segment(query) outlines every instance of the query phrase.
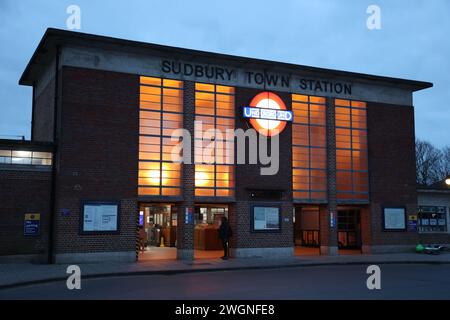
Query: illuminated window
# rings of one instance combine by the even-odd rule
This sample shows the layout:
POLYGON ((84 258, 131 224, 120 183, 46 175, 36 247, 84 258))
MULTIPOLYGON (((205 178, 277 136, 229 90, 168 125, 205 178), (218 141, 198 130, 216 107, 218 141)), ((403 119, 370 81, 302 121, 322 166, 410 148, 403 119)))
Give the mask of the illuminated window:
POLYGON ((327 195, 326 146, 326 103, 325 98, 294 94, 292 96, 292 106, 294 118, 292 134, 293 152, 293 195, 294 199, 307 201, 312 200, 326 200, 327 195))
POLYGON ((348 201, 368 200, 368 181, 367 128, 366 103, 355 101, 336 99, 335 104, 336 142, 336 157, 337 179, 337 200, 348 201))
POLYGON ((20 165, 43 166, 52 166, 52 152, 42 152, 19 150, 4 149, 0 149, 0 164, 15 165, 20 165))
POLYGON ((174 130, 182 128, 183 116, 183 83, 179 81, 148 77, 140 77, 140 129, 139 152, 139 167, 138 192, 140 196, 177 196, 181 194, 181 163, 173 163, 171 158, 172 148, 179 142, 172 142, 171 137, 174 130))
POLYGON ((209 84, 196 83, 195 88, 195 122, 201 122, 201 127, 196 127, 195 138, 195 196, 210 196, 227 197, 234 196, 234 136, 225 134, 227 130, 234 130, 234 114, 235 110, 234 101, 234 88, 232 87, 209 84), (204 136, 208 131, 214 133, 210 136, 204 136))

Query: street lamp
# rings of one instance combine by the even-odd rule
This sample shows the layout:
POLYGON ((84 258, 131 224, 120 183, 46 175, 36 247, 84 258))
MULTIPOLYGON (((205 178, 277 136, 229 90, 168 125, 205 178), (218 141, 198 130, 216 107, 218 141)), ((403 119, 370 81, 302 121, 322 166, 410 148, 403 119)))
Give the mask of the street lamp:
POLYGON ((447 177, 445 181, 446 185, 450 187, 450 176, 448 177, 447 177))

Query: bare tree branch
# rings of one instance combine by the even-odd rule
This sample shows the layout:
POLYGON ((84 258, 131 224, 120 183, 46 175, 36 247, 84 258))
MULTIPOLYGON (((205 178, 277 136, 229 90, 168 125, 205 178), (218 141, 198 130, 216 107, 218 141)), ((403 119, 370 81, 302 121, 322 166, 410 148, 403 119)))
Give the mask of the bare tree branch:
POLYGON ((417 139, 416 142, 416 177, 418 185, 429 185, 433 183, 441 180, 446 177, 446 167, 448 163, 444 158, 444 152, 440 150, 428 142, 417 139))

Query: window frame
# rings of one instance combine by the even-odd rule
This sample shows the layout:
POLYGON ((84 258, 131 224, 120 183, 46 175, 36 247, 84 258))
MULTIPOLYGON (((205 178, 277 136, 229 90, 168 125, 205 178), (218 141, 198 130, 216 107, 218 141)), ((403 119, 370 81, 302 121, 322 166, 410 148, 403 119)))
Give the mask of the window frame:
MULTIPOLYGON (((184 105, 185 85, 183 80, 152 76, 146 76, 140 75, 139 89, 139 140, 138 171, 138 191, 138 197, 181 197, 183 193, 182 176, 182 167, 180 163, 165 160, 164 155, 168 153, 164 151, 164 139, 170 139, 171 137, 164 134, 167 129, 165 125, 166 119, 165 115, 173 115, 180 118, 181 128, 183 127, 184 111, 184 105), (159 172, 158 176, 159 182, 157 185, 140 185, 139 180, 142 179, 141 174, 140 163, 148 163, 159 164, 159 172), (159 140, 158 160, 150 159, 141 159, 141 137, 155 138, 159 140), (159 134, 149 134, 141 133, 141 114, 143 112, 159 114, 159 134), (159 110, 142 108, 142 87, 155 88, 159 88, 159 101, 153 104, 159 104, 159 110), (168 186, 163 184, 164 177, 163 176, 164 171, 173 171, 171 170, 164 170, 164 164, 176 164, 180 166, 179 173, 180 178, 167 178, 170 179, 179 179, 178 186, 170 185, 168 186), (164 97, 175 97, 172 95, 166 95, 165 90, 175 90, 181 95, 176 98, 180 98, 180 111, 165 110, 165 101, 164 97), (158 190, 158 194, 152 194, 140 193, 141 189, 145 189, 158 190), (178 86, 165 85, 165 81, 175 81, 178 86), (146 78, 150 78, 155 83, 149 83, 145 82, 146 78), (165 194, 165 190, 170 191, 170 194, 165 194), (176 194, 171 194, 174 189, 176 194), (155 82, 159 80, 159 85, 155 82)), ((168 103, 174 106, 178 104, 168 103)), ((150 169, 152 170, 156 172, 158 169, 150 169)))
MULTIPOLYGON (((218 143, 215 137, 214 140, 214 163, 197 163, 196 154, 194 150, 194 163, 195 167, 194 186, 195 198, 234 198, 236 191, 236 170, 235 161, 231 164, 226 163, 227 162, 227 158, 225 154, 222 155, 222 159, 225 163, 217 163, 217 157, 218 143), (208 180, 214 180, 214 187, 207 187, 197 186, 195 177, 198 172, 205 172, 196 170, 196 165, 203 166, 213 166, 213 178, 208 180), (232 181, 233 185, 232 187, 218 187, 218 181, 226 181, 222 179, 218 179, 218 175, 224 172, 217 170, 221 166, 225 166, 231 168, 232 179, 227 180, 232 181), (213 195, 200 195, 196 192, 206 191, 207 192, 212 191, 213 195), (218 195, 218 191, 223 191, 228 191, 228 195, 218 195)), ((212 118, 213 122, 212 125, 216 131, 218 128, 218 119, 225 119, 233 122, 232 129, 235 130, 236 126, 236 88, 232 86, 217 84, 199 82, 195 82, 194 91, 194 106, 195 110, 194 112, 195 122, 199 118, 212 118), (212 102, 209 100, 197 99, 197 94, 209 94, 214 97, 212 114, 197 113, 197 100, 212 102), (218 116, 218 109, 218 103, 228 103, 232 101, 232 115, 218 116), (211 87, 214 91, 210 91, 201 88, 197 88, 197 86, 201 87, 202 86, 211 87), (222 96, 226 96, 230 101, 224 101, 217 98, 222 96), (230 90, 220 90, 220 88, 225 88, 230 90)), ((208 140, 198 139, 195 134, 193 139, 194 145, 194 149, 196 149, 197 143, 210 142, 213 140, 208 140)), ((227 141, 225 136, 224 138, 223 143, 223 150, 225 150, 227 141)), ((233 140, 233 156, 235 156, 235 143, 233 140)), ((204 109, 209 107, 200 107, 204 109)))
MULTIPOLYGON (((337 176, 336 179, 336 194, 338 203, 366 203, 370 202, 370 187, 369 164, 368 137, 367 106, 367 102, 359 100, 334 98, 335 121, 334 125, 335 129, 336 143, 335 148, 337 157, 338 151, 350 152, 350 169, 339 169, 337 159, 336 157, 336 174, 341 173, 349 173, 351 177, 351 191, 343 190, 340 191, 338 187, 339 183, 337 176), (348 109, 349 121, 349 126, 337 126, 336 111, 337 108, 348 109), (353 110, 365 110, 365 128, 357 127, 353 126, 353 110), (339 147, 337 145, 338 136, 337 131, 340 130, 349 130, 349 148, 339 147), (365 132, 366 141, 364 149, 358 149, 354 148, 354 132, 359 132, 357 133, 365 132), (367 190, 366 192, 358 191, 358 186, 362 186, 359 184, 355 184, 356 177, 355 173, 366 174, 367 180, 367 185, 366 183, 367 190), (366 166, 366 170, 355 169, 355 159, 354 152, 363 152, 366 166), (348 106, 341 105, 337 104, 337 101, 348 102, 348 106), (358 106, 357 103, 364 103, 365 107, 358 106), (350 195, 350 197, 340 197, 340 195, 350 195), (359 198, 356 196, 361 196, 364 195, 364 199, 359 198)), ((362 136, 359 133, 358 136, 362 136)))
MULTIPOLYGON (((296 188, 294 180, 292 183, 292 193, 294 201, 326 202, 328 197, 327 176, 328 171, 327 164, 327 133, 326 131, 328 126, 327 119, 327 102, 326 97, 297 93, 291 93, 291 106, 294 113, 294 120, 292 124, 292 159, 294 159, 294 150, 298 148, 303 151, 307 150, 308 154, 308 163, 307 167, 292 165, 292 177, 306 177, 306 176, 295 174, 293 173, 297 171, 308 171, 308 189, 296 188), (306 127, 308 135, 307 140, 308 140, 307 145, 305 145, 294 143, 294 136, 297 127, 306 127), (319 128, 323 129, 325 134, 324 146, 312 145, 312 132, 314 128, 319 128), (314 167, 312 160, 313 150, 319 150, 324 152, 325 154, 324 160, 325 164, 323 168, 314 167), (317 172, 320 172, 325 175, 325 180, 324 189, 312 189, 313 181, 312 183, 313 177, 318 177, 317 172), (307 105, 307 124, 305 121, 305 114, 301 116, 302 121, 296 121, 297 118, 294 106, 295 103, 305 105, 307 105), (324 119, 323 124, 312 123, 311 119, 317 119, 316 117, 312 117, 311 114, 316 114, 317 110, 311 111, 311 105, 323 108, 323 115, 324 119), (296 197, 295 193, 308 194, 308 198, 302 197, 296 197), (324 194, 324 197, 314 197, 315 194, 324 194), (324 99, 322 103, 313 99, 324 99)), ((305 154, 300 152, 297 154, 305 154)))

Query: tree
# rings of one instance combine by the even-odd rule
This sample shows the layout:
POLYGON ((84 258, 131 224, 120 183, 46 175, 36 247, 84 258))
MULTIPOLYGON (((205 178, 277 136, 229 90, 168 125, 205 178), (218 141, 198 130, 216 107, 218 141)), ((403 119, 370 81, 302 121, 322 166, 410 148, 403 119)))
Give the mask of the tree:
POLYGON ((442 167, 444 178, 446 178, 450 176, 450 146, 447 146, 442 149, 442 167))
POLYGON ((428 185, 443 179, 445 178, 445 174, 443 172, 443 165, 445 161, 443 159, 443 152, 428 142, 417 139, 416 142, 416 177, 418 185, 428 185))

